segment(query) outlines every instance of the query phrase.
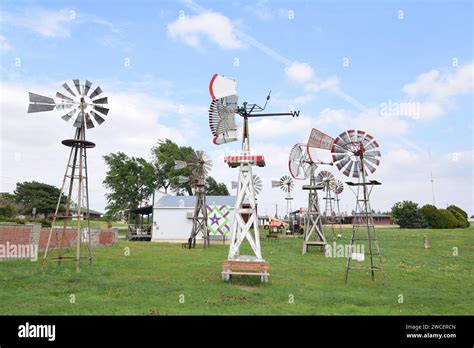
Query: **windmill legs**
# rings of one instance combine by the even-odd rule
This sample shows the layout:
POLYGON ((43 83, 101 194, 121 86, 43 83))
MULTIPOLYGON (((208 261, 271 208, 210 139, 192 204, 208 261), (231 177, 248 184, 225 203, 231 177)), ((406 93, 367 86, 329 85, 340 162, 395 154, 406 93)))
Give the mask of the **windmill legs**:
POLYGON ((239 254, 239 250, 242 243, 245 239, 247 239, 257 259, 262 259, 257 216, 255 194, 253 185, 251 165, 241 165, 239 172, 239 177, 236 202, 235 207, 235 219, 232 228, 232 234, 228 257, 229 260, 235 259, 239 254), (253 226, 253 234, 250 232, 253 226))
POLYGON ((386 284, 386 277, 383 266, 381 254, 374 228, 372 212, 370 205, 369 198, 370 192, 367 191, 367 186, 372 184, 366 184, 363 179, 361 183, 362 191, 358 187, 355 193, 357 198, 351 240, 349 250, 349 255, 347 255, 345 278, 345 282, 347 283, 348 279, 349 270, 353 269, 364 270, 370 270, 371 280, 375 280, 375 272, 379 271, 383 274, 384 282, 386 284), (351 266, 351 259, 358 254, 358 261, 364 261, 365 255, 369 256, 369 266, 351 266), (356 245, 356 240, 367 241, 367 243, 362 245, 356 245), (364 253, 364 245, 367 245, 368 253, 364 253), (377 265, 374 259, 374 255, 378 257, 378 263, 377 265), (364 233, 362 237, 358 237, 358 233, 364 233), (358 249, 356 254, 354 251, 354 247, 358 249))
POLYGON ((77 129, 75 139, 66 140, 62 143, 71 147, 71 149, 62 185, 51 228, 49 232, 48 239, 42 263, 41 269, 44 270, 47 259, 57 260, 59 265, 64 260, 74 260, 76 271, 80 272, 81 252, 81 244, 87 244, 89 262, 92 263, 92 256, 89 217, 88 186, 87 170, 86 149, 95 145, 89 142, 85 141, 84 136, 83 129, 77 129), (59 242, 57 244, 58 252, 57 257, 48 257, 48 253, 51 246, 51 241, 55 224, 60 215, 64 220, 62 228, 60 232, 59 242), (66 201, 65 212, 62 217, 59 213, 64 191, 68 192, 66 201), (76 218, 75 238, 71 236, 72 232, 68 227, 68 222, 72 217, 76 218), (75 246, 75 256, 65 256, 65 248, 71 248, 74 240, 75 246), (84 213, 87 224, 85 228, 87 231, 83 236, 82 219, 84 213), (77 201, 73 197, 75 192, 77 192, 77 201))
POLYGON ((325 251, 326 239, 324 234, 319 205, 318 201, 318 197, 317 190, 312 179, 312 184, 306 189, 309 189, 308 198, 308 210, 306 215, 304 233, 304 239, 303 243, 302 254, 305 254, 308 250, 309 246, 320 246, 324 252, 325 251))
POLYGON ((190 237, 188 240, 188 245, 189 249, 195 248, 196 242, 196 237, 201 233, 203 237, 204 248, 209 247, 209 235, 207 225, 207 209, 206 204, 204 187, 198 186, 196 193, 197 193, 196 202, 193 219, 193 226, 190 237))

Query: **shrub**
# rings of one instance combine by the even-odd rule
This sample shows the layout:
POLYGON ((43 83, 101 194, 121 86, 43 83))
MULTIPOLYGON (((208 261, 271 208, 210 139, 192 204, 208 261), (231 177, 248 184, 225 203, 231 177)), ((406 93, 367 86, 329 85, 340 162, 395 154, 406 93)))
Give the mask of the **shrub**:
POLYGON ((451 212, 458 222, 458 227, 462 228, 466 228, 469 227, 469 223, 467 218, 468 216, 466 212, 457 206, 451 205, 446 209, 451 212))
POLYGON ((442 226, 438 228, 457 228, 459 224, 459 223, 455 216, 449 210, 445 209, 438 209, 438 211, 442 218, 442 226))
POLYGON ((6 216, 0 216, 0 222, 11 222, 19 224, 24 224, 28 223, 33 222, 41 223, 42 227, 51 227, 51 221, 47 219, 42 219, 36 218, 38 219, 32 218, 14 218, 6 216))
POLYGON ((424 221, 425 227, 432 228, 439 228, 438 226, 442 225, 441 219, 442 219, 439 213, 437 208, 435 206, 427 204, 420 209, 420 212, 422 216, 424 221))
POLYGON ((424 220, 427 227, 435 229, 451 228, 455 228, 460 227, 460 222, 450 210, 444 209, 438 209, 432 205, 424 205, 420 210, 424 220))
POLYGON ((7 204, 7 205, 0 207, 0 216, 10 217, 14 217, 17 213, 18 212, 16 208, 12 205, 11 204, 7 204))
POLYGON ((423 219, 419 211, 417 203, 410 201, 404 201, 402 202, 397 202, 392 208, 391 215, 395 223, 399 225, 402 228, 421 228, 423 225, 423 219))

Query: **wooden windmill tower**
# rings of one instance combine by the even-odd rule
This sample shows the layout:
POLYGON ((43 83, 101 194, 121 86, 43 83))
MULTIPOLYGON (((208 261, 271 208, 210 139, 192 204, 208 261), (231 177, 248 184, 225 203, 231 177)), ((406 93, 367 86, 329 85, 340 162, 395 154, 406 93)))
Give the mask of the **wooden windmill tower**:
POLYGON ((238 140, 237 133, 237 127, 235 119, 236 114, 243 118, 243 131, 240 155, 225 157, 225 162, 232 168, 239 168, 239 174, 237 184, 237 193, 235 207, 235 216, 231 231, 231 241, 227 260, 223 264, 222 279, 228 281, 232 275, 245 274, 249 273, 260 276, 262 282, 267 282, 269 265, 262 257, 260 242, 255 189, 252 171, 253 166, 264 167, 265 163, 264 157, 260 155, 252 155, 250 150, 249 131, 248 119, 254 117, 281 116, 298 116, 300 112, 284 113, 262 113, 265 109, 267 103, 270 98, 270 93, 267 97, 267 101, 263 107, 245 102, 239 108, 238 103, 238 96, 236 90, 236 80, 215 74, 211 80, 209 88, 212 99, 209 111, 209 124, 214 137, 213 142, 218 145, 238 140), (244 241, 247 241, 254 255, 240 255, 240 247, 244 241))
POLYGON ((181 184, 189 184, 194 191, 196 198, 196 202, 193 217, 193 225, 190 236, 188 240, 188 248, 190 249, 195 247, 196 243, 196 237, 201 233, 204 244, 204 248, 208 247, 210 242, 207 224, 207 217, 208 219, 206 202, 205 181, 207 174, 212 166, 212 160, 202 151, 196 151, 188 162, 176 160, 175 165, 176 170, 182 169, 187 167, 192 168, 192 172, 189 177, 179 176, 178 179, 181 184))

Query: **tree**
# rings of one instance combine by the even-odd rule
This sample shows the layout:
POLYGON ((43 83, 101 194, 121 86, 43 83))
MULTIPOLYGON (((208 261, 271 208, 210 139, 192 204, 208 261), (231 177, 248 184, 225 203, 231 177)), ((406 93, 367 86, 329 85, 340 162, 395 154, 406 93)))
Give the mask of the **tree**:
POLYGON ((151 150, 155 175, 156 185, 157 188, 163 188, 167 194, 169 188, 177 192, 177 194, 182 194, 183 188, 189 195, 193 194, 190 186, 181 184, 178 181, 178 175, 190 177, 192 169, 188 167, 183 169, 178 170, 174 169, 175 164, 175 160, 179 160, 188 162, 192 159, 195 153, 192 147, 180 147, 175 143, 168 139, 164 141, 160 141, 157 146, 153 147, 151 150))
POLYGON ((206 179, 206 194, 209 195, 221 196, 225 196, 229 195, 229 192, 226 185, 223 183, 217 183, 215 179, 213 177, 209 176, 206 179))
POLYGON ((439 228, 442 224, 442 218, 439 213, 437 208, 435 206, 427 204, 420 209, 420 213, 421 213, 425 222, 426 227, 431 228, 439 228))
POLYGON ((458 222, 458 227, 462 228, 466 228, 470 226, 469 225, 468 216, 466 212, 460 208, 454 205, 451 205, 446 208, 451 212, 458 222))
MULTIPOLYGON (((23 206, 22 212, 26 214, 31 214, 33 209, 36 208, 36 214, 45 214, 46 216, 55 212, 60 193, 60 189, 54 186, 34 181, 30 182, 17 183, 14 193, 16 201, 23 206)), ((66 197, 62 196, 60 210, 64 208, 63 204, 66 202, 66 197)))
POLYGON ((7 217, 12 217, 16 216, 19 212, 23 210, 21 204, 17 203, 15 195, 8 193, 0 193, 0 216, 7 217))
POLYGON ((106 208, 108 216, 114 216, 123 211, 137 208, 150 197, 154 190, 155 186, 154 170, 153 165, 142 158, 136 157, 130 157, 122 152, 118 152, 104 156, 104 160, 108 166, 108 170, 104 179, 103 184, 111 192, 106 194, 107 204, 106 208))
POLYGON ((391 215, 395 223, 399 225, 402 228, 421 228, 423 224, 423 220, 421 215, 419 211, 418 204, 414 202, 410 201, 404 201, 402 202, 397 202, 392 208, 391 215))

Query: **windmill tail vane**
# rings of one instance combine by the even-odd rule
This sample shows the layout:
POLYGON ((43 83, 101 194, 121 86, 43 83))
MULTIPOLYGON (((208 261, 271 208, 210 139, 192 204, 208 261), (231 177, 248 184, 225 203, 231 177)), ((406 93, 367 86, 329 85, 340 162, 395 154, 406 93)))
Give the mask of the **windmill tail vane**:
MULTIPOLYGON (((237 83, 235 79, 214 74, 209 85, 209 92, 212 100, 209 109, 209 125, 213 138, 213 143, 219 145, 239 140, 237 132, 238 129, 235 118, 236 114, 246 119, 250 117, 283 116, 289 116, 298 117, 300 112, 294 111, 283 113, 263 113, 270 98, 270 92, 263 108, 256 104, 251 104, 244 102, 242 106, 238 106, 238 96, 236 88, 237 83)), ((244 138, 248 137, 248 129, 244 124, 244 138)))

